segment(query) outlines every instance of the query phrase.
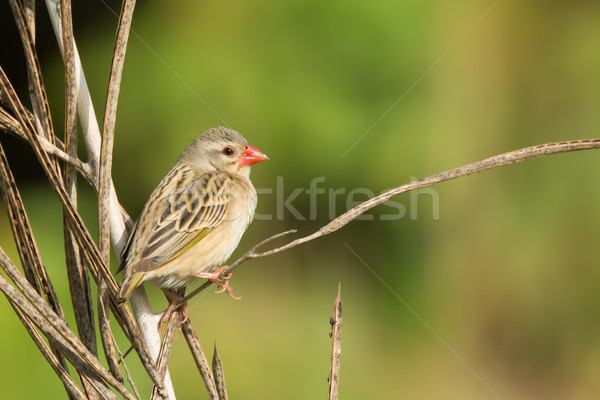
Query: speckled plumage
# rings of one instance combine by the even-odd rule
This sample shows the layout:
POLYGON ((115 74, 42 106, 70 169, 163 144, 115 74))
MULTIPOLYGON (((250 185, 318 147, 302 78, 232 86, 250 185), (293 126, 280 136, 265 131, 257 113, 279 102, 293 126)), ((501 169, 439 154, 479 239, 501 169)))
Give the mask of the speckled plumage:
POLYGON ((153 191, 132 231, 122 255, 121 264, 118 271, 123 271, 124 276, 119 295, 119 301, 125 301, 136 287, 145 282, 150 282, 162 288, 175 290, 197 281, 197 273, 210 272, 222 265, 236 248, 244 232, 253 218, 257 200, 256 192, 249 178, 250 164, 267 159, 262 153, 258 153, 262 158, 243 164, 241 160, 251 147, 240 134, 227 128, 212 128, 204 133, 185 149, 172 169, 153 191), (234 151, 233 155, 226 155, 226 146, 234 151))

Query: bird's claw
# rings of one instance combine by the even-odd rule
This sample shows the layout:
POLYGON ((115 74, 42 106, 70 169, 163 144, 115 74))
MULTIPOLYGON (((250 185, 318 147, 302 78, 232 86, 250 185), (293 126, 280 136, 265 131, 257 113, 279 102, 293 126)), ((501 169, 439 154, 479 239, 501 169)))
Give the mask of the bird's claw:
MULTIPOLYGON (((164 324, 167 323, 173 311, 174 311, 178 308, 177 304, 184 298, 180 296, 173 292, 165 289, 163 291, 170 302, 169 305, 161 317, 158 328, 160 333, 164 336, 163 330, 164 324)), ((182 319, 178 322, 177 327, 180 328, 183 324, 189 320, 189 312, 187 306, 187 302, 185 302, 180 306, 182 314, 182 319)))
POLYGON ((232 274, 233 273, 230 273, 225 276, 223 280, 216 280, 215 283, 221 288, 214 293, 226 293, 234 300, 240 300, 241 298, 242 297, 237 297, 233 295, 233 289, 229 284, 229 279, 231 278, 232 274))
POLYGON ((232 276, 232 272, 230 272, 221 279, 220 277, 223 272, 229 267, 225 265, 217 268, 212 272, 208 273, 206 272, 202 272, 194 275, 198 277, 206 279, 216 284, 220 289, 215 293, 226 293, 234 300, 240 300, 242 297, 237 297, 232 294, 233 290, 229 284, 229 280, 232 276))

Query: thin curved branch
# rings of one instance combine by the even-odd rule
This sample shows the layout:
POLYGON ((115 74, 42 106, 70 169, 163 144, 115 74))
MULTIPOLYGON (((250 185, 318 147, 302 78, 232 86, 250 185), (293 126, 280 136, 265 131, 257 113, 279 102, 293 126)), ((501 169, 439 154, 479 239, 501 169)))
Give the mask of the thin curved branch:
MULTIPOLYGON (((226 272, 221 275, 224 276, 230 273, 242 263, 247 260, 257 258, 261 256, 260 253, 256 253, 257 249, 265 245, 270 242, 287 235, 298 231, 296 229, 292 229, 287 231, 274 235, 265 239, 257 244, 253 247, 241 257, 229 266, 226 272)), ((204 290, 208 287, 212 285, 212 282, 207 280, 206 282, 189 294, 183 298, 179 304, 183 304, 196 295, 204 290)))
POLYGON ((126 51, 135 4, 135 0, 124 0, 117 30, 109 78, 104 117, 100 157, 98 193, 99 203, 98 223, 99 227, 99 251, 107 264, 110 258, 110 197, 112 182, 111 176, 112 164, 112 157, 117 106, 126 51))
MULTIPOLYGON (((256 250, 269 242, 295 231, 293 230, 277 234, 266 239, 259 243, 224 270, 221 276, 223 277, 230 273, 241 264, 247 260, 254 259, 276 254, 334 232, 338 230, 365 212, 400 194, 416 189, 490 169, 549 155, 568 152, 600 148, 600 138, 578 140, 549 143, 520 149, 498 155, 470 164, 434 175, 397 187, 370 199, 349 210, 315 232, 311 234, 270 250, 260 252, 256 250)), ((213 282, 207 281, 183 299, 182 302, 187 301, 210 286, 213 282)))

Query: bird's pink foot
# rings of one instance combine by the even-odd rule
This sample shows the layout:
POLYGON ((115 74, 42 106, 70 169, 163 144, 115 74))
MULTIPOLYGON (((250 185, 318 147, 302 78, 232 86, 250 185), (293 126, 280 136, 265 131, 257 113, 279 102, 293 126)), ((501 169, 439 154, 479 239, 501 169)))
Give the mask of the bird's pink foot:
POLYGON ((224 270, 228 269, 228 266, 222 266, 209 273, 205 272, 201 272, 193 275, 200 278, 207 279, 215 284, 221 288, 215 293, 227 293, 232 299, 240 301, 241 297, 237 297, 233 295, 233 289, 229 284, 229 280, 232 276, 231 272, 226 275, 221 279, 220 277, 224 270))
MULTIPOLYGON (((185 298, 168 289, 162 289, 165 295, 169 301, 169 305, 163 314, 160 320, 159 327, 158 327, 161 334, 163 333, 163 327, 165 323, 167 323, 172 312, 178 308, 178 303, 182 301, 185 298)), ((184 302, 181 306, 182 318, 178 325, 180 328, 189 318, 189 313, 187 307, 187 302, 184 302)))

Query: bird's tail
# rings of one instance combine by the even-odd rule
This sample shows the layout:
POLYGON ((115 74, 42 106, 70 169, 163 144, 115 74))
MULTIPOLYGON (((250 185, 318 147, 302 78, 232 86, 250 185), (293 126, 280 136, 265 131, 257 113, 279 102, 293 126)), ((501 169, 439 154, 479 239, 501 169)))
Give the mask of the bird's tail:
POLYGON ((139 286, 146 272, 136 272, 138 273, 133 273, 127 276, 125 276, 120 288, 118 295, 117 301, 120 303, 125 302, 131 295, 134 289, 139 286))

